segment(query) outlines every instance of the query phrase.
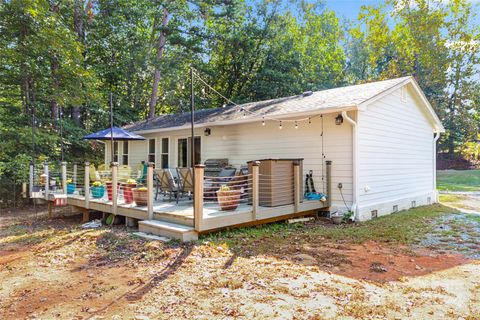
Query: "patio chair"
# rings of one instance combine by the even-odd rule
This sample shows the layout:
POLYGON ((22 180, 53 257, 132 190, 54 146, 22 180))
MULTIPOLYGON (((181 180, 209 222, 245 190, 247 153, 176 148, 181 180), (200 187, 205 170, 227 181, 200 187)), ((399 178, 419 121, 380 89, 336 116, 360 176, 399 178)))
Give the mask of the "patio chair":
POLYGON ((155 169, 154 174, 156 181, 156 185, 155 200, 157 200, 159 192, 165 194, 163 195, 169 194, 169 200, 171 200, 173 194, 176 200, 177 205, 178 203, 178 195, 179 191, 178 184, 174 182, 174 177, 169 169, 155 169))
POLYGON ((136 173, 136 178, 137 182, 142 184, 146 182, 147 170, 147 166, 145 162, 143 161, 137 166, 136 173))
POLYGON ((98 173, 94 164, 90 164, 89 169, 89 176, 90 182, 99 181, 100 179, 100 177, 98 173))
POLYGON ((217 177, 207 178, 204 182, 204 197, 213 201, 216 197, 216 193, 220 188, 224 184, 225 184, 233 179, 236 173, 236 168, 222 168, 217 177))
POLYGON ((192 195, 194 191, 193 178, 193 169, 191 168, 178 168, 176 169, 179 180, 179 192, 180 192, 182 196, 188 194, 190 200, 192 199, 192 195))
POLYGON ((131 167, 127 165, 120 165, 118 168, 118 181, 120 181, 124 182, 131 178, 131 167))

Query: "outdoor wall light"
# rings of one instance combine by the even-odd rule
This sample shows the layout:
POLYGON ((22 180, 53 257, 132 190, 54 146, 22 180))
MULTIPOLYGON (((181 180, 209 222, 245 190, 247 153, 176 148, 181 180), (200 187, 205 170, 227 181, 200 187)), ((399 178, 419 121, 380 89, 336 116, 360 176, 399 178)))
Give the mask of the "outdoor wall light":
POLYGON ((211 134, 211 129, 210 128, 206 128, 204 131, 204 135, 206 136, 210 136, 211 134))
POLYGON ((341 125, 343 122, 343 118, 341 114, 337 114, 339 115, 335 118, 335 121, 336 125, 341 125))

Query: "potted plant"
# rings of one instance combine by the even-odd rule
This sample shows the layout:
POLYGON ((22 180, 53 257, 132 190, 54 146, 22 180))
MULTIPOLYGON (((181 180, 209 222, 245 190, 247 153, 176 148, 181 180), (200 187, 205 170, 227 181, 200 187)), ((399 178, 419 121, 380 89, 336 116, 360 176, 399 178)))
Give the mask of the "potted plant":
POLYGON ((136 204, 138 206, 147 206, 148 190, 146 187, 141 187, 137 188, 133 188, 132 190, 133 194, 133 200, 136 204))
POLYGON ((125 204, 129 204, 133 202, 133 194, 132 189, 136 187, 137 183, 136 184, 136 180, 132 179, 128 179, 125 183, 122 183, 123 189, 124 200, 125 204))
POLYGON ((105 189, 101 182, 99 181, 95 181, 92 185, 91 189, 92 193, 92 197, 98 199, 103 197, 104 195, 105 189))
MULTIPOLYGON (((107 189, 108 200, 111 201, 113 200, 112 186, 112 182, 111 181, 107 181, 106 183, 107 189)), ((119 185, 117 182, 117 196, 119 192, 119 185)))
POLYGON ((231 190, 230 187, 226 186, 227 185, 222 185, 220 189, 216 192, 219 205, 220 205, 221 209, 226 211, 229 210, 235 210, 238 206, 240 201, 241 191, 239 190, 231 190))
POLYGON ((67 186, 67 194, 73 194, 75 191, 76 187, 72 180, 73 179, 68 179, 66 180, 67 186))

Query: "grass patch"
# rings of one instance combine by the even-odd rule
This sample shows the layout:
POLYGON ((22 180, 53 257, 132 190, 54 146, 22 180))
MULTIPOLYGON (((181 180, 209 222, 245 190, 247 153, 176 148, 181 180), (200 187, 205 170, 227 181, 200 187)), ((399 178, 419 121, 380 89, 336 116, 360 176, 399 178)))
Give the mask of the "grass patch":
POLYGON ((480 191, 480 170, 442 170, 437 172, 437 189, 444 191, 480 191))
POLYGON ((316 223, 298 224, 276 223, 247 228, 228 230, 210 234, 204 240, 216 243, 225 243, 232 248, 244 248, 249 247, 255 251, 268 251, 276 247, 285 245, 287 242, 291 244, 314 243, 341 241, 352 243, 361 243, 371 240, 381 242, 391 242, 401 244, 410 244, 418 242, 421 235, 426 234, 433 231, 434 225, 431 223, 432 219, 455 212, 453 209, 438 204, 420 207, 381 217, 367 222, 337 226, 333 225, 316 223))

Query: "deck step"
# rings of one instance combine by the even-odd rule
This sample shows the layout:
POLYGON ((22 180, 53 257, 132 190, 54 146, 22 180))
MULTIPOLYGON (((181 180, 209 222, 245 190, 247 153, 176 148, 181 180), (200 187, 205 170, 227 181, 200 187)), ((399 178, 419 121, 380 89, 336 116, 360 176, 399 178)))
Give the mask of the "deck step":
POLYGON ((179 224, 188 226, 193 227, 194 225, 194 221, 193 217, 186 216, 178 214, 168 213, 158 212, 154 212, 153 219, 156 220, 164 221, 176 224, 179 224))
POLYGON ((183 242, 193 241, 198 239, 198 233, 190 226, 163 221, 155 220, 146 220, 142 221, 139 221, 139 232, 149 233, 160 236, 172 238, 177 239, 183 242))
POLYGON ((149 234, 142 232, 134 232, 133 235, 146 239, 151 240, 156 240, 164 242, 168 242, 171 241, 171 238, 160 236, 149 234))

